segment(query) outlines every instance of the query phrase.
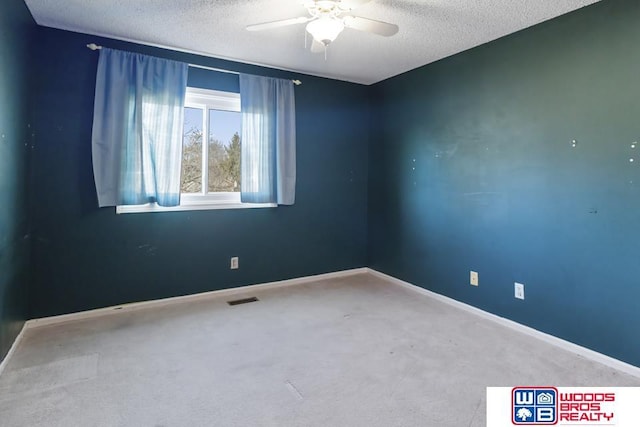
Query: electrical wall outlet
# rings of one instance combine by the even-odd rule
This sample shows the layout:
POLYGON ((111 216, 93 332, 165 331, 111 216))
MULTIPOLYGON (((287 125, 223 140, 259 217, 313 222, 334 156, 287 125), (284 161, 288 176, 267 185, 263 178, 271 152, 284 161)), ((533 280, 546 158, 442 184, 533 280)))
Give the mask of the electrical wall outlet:
POLYGON ((473 286, 479 286, 479 280, 478 273, 474 271, 470 271, 470 284, 473 286))
POLYGON ((515 282, 514 284, 515 298, 523 300, 525 299, 524 288, 524 284, 519 283, 515 282))
POLYGON ((239 257, 232 257, 230 263, 230 268, 233 269, 238 269, 239 267, 239 257))

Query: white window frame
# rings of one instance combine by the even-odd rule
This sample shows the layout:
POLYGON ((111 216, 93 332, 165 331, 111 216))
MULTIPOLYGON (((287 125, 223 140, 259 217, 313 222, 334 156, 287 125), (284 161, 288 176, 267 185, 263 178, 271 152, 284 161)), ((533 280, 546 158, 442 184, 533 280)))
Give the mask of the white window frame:
POLYGON ((202 193, 181 193, 179 206, 171 207, 158 206, 155 202, 142 205, 116 206, 116 213, 133 213, 179 211, 224 209, 237 209, 274 207, 278 205, 271 203, 240 203, 240 192, 222 192, 206 193, 208 184, 208 152, 207 145, 203 142, 208 141, 209 129, 209 110, 219 110, 240 112, 240 94, 236 93, 187 87, 184 107, 204 110, 202 132, 203 138, 202 193))

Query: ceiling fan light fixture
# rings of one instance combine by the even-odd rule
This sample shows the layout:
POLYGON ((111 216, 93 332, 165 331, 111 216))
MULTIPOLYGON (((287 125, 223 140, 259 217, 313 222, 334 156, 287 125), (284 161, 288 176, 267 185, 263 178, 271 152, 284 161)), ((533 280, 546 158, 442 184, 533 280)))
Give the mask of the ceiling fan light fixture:
POLYGON ((315 40, 325 45, 326 46, 335 40, 345 27, 342 20, 329 17, 322 17, 308 23, 305 30, 310 33, 315 40))

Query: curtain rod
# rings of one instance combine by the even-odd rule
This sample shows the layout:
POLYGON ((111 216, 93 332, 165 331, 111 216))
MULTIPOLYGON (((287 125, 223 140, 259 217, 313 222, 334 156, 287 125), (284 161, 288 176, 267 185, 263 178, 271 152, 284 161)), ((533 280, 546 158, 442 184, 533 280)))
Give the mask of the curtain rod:
MULTIPOLYGON (((188 63, 188 66, 191 67, 203 69, 213 71, 232 74, 239 75, 241 74, 239 72, 211 67, 195 64, 188 63)), ((95 43, 91 43, 86 45, 86 47, 93 51, 102 49, 102 46, 96 45, 95 43)), ((297 86, 302 84, 301 80, 290 80, 297 86)))

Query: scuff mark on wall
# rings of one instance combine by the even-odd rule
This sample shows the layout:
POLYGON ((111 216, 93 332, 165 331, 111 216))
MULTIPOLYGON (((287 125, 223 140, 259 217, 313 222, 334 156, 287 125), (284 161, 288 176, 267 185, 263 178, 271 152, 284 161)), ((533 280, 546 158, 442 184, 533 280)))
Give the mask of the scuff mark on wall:
POLYGON ((143 245, 139 245, 138 248, 139 249, 146 252, 147 254, 152 256, 155 255, 158 248, 156 246, 149 244, 141 244, 143 245))

